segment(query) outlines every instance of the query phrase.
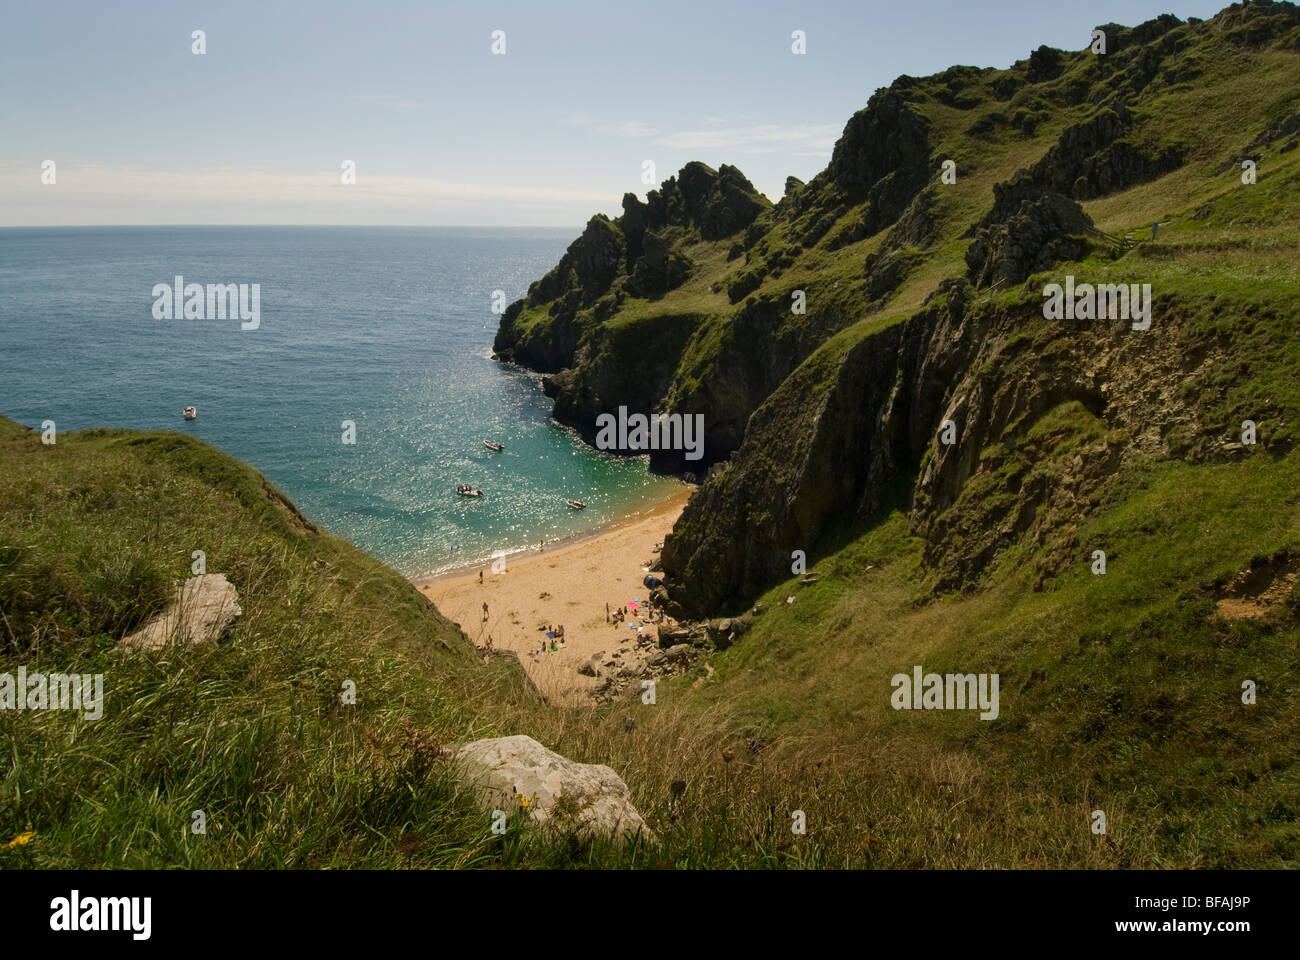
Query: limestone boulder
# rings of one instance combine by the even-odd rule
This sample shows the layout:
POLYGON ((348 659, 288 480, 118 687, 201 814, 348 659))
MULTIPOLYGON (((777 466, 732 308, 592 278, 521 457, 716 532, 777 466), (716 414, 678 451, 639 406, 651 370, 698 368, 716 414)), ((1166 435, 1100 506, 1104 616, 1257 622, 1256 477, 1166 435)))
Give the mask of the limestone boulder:
POLYGON ((583 836, 631 837, 638 834, 647 838, 653 836, 631 801, 629 788, 609 766, 577 763, 550 750, 526 735, 477 740, 454 749, 453 764, 459 769, 462 781, 473 788, 486 809, 499 809, 511 813, 525 808, 532 822, 583 836))
POLYGON ((242 613, 236 589, 223 574, 205 574, 181 581, 174 598, 165 610, 142 627, 121 640, 119 648, 143 650, 159 649, 172 643, 193 644, 221 641, 227 636, 242 613))

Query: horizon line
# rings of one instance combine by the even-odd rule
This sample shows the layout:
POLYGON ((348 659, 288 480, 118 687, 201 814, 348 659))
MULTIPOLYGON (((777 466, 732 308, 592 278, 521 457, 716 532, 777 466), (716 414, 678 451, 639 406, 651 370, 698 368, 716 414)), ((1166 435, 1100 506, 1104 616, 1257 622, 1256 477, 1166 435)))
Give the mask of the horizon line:
POLYGON ((149 229, 161 227, 193 227, 249 229, 255 228, 363 228, 418 229, 480 229, 583 230, 587 224, 564 224, 542 225, 514 224, 394 224, 384 223, 362 224, 315 224, 311 223, 279 224, 174 223, 137 224, 0 224, 0 229, 149 229))

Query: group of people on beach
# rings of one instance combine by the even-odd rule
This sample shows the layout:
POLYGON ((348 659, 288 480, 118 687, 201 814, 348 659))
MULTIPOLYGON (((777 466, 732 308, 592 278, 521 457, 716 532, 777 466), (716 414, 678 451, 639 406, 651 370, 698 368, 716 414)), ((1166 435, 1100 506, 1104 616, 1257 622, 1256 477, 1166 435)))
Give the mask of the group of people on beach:
MULTIPOLYGON (((642 623, 662 623, 666 617, 662 610, 647 603, 641 610, 634 611, 633 616, 640 618, 642 623)), ((617 625, 626 621, 629 616, 629 608, 625 606, 615 609, 611 617, 609 604, 606 603, 606 622, 617 625)))
MULTIPOLYGON (((635 627, 638 640, 656 624, 662 624, 668 619, 664 610, 650 602, 641 605, 638 600, 611 610, 610 604, 606 603, 605 622, 618 627, 624 624, 635 627)), ((545 634, 537 649, 528 650, 527 655, 535 658, 548 652, 553 653, 559 652, 565 644, 565 626, 548 624, 537 628, 545 634)), ((489 635, 486 646, 479 649, 486 659, 493 653, 493 639, 489 635)), ((489 606, 485 600, 482 604, 482 619, 485 624, 489 621, 489 606)), ((484 585, 484 571, 480 569, 478 579, 480 586, 484 585)), ((544 544, 539 542, 538 549, 542 549, 544 544)))
POLYGON ((542 642, 539 649, 535 651, 529 651, 529 654, 534 656, 546 653, 549 645, 549 652, 558 652, 565 642, 565 631, 563 625, 552 626, 538 627, 539 630, 545 630, 545 638, 542 642))

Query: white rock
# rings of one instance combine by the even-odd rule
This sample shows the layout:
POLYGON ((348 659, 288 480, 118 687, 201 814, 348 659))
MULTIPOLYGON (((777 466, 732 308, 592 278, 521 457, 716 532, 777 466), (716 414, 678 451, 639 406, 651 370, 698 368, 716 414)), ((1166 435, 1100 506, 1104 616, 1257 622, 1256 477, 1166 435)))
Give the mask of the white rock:
POLYGON ((242 614, 236 590, 223 574, 204 574, 181 582, 175 598, 164 611, 144 626, 123 639, 118 646, 136 649, 158 649, 174 642, 190 644, 221 640, 242 614))
POLYGON ((576 763, 550 750, 526 735, 478 740, 458 747, 453 757, 465 781, 475 789, 486 809, 502 809, 512 814, 521 808, 520 797, 527 798, 529 817, 538 824, 546 824, 581 835, 632 836, 638 833, 649 839, 653 835, 630 800, 628 787, 609 766, 576 763))

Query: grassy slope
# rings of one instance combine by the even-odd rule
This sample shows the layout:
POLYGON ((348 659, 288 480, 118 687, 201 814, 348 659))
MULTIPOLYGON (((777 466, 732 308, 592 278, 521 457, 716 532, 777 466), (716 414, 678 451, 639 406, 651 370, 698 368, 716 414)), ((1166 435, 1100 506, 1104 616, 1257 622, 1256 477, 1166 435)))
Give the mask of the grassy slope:
MULTIPOLYGON (((671 759, 662 772, 629 745, 625 761, 651 796, 640 802, 675 820, 678 862, 767 863, 896 866, 1292 867, 1300 858, 1297 669, 1299 592, 1259 620, 1225 620, 1214 615, 1223 581, 1281 550, 1300 552, 1300 455, 1294 453, 1300 361, 1294 318, 1300 314, 1300 151, 1266 150, 1257 185, 1243 185, 1235 162, 1256 131, 1296 110, 1295 53, 1222 47, 1214 58, 1195 48, 1167 58, 1161 69, 1203 69, 1194 83, 1153 83, 1144 95, 1135 139, 1156 142, 1169 129, 1192 147, 1187 164, 1169 176, 1084 204, 1101 229, 1141 240, 1125 257, 1063 265, 995 298, 1034 316, 1042 284, 1069 272, 1098 281, 1150 282, 1157 294, 1157 319, 1215 339, 1226 359, 1181 391, 1207 422, 1225 424, 1225 442, 1246 416, 1268 423, 1265 444, 1229 463, 1134 460, 1076 517, 1077 562, 1039 586, 1033 572, 1044 547, 1026 538, 1004 551, 982 590, 970 596, 933 596, 902 510, 827 537, 815 559, 822 582, 804 589, 793 578, 761 598, 767 609, 742 641, 682 682, 661 690, 657 737, 691 726, 672 711, 699 712, 696 729, 717 728, 736 750, 729 764, 717 753, 671 759), (997 671, 1002 677, 1002 717, 991 724, 965 713, 893 711, 889 677, 916 664, 935 671, 997 671), (786 818, 794 808, 809 813, 810 836, 792 839, 786 818), (1110 572, 1097 578, 1088 570, 1091 549, 1107 550, 1110 572), (673 806, 667 786, 677 776, 694 801, 673 806), (1091 834, 1089 814, 1099 808, 1109 816, 1107 836, 1091 834), (1242 680, 1258 683, 1259 703, 1241 704, 1242 680), (743 746, 749 736, 769 741, 757 755, 743 746)), ((1012 130, 975 142, 965 132, 984 113, 1014 110, 1015 100, 965 111, 923 102, 939 155, 958 159, 961 186, 941 189, 936 209, 948 238, 983 213, 993 185, 1040 158, 1063 128, 1088 116, 1090 104, 1053 112, 1029 140, 1012 130)), ((1082 408, 1062 408, 988 452, 957 508, 973 513, 1033 474, 1065 470, 1075 445, 1105 432, 1082 408), (1069 438, 1049 454, 1040 449, 1049 433, 1069 438)), ((943 238, 884 307, 834 338, 803 365, 832 371, 843 346, 918 307, 941 279, 963 272, 964 241, 943 238)), ((831 252, 816 245, 757 291, 783 300, 797 286, 825 295, 856 275, 879 235, 831 252)), ((683 380, 708 369, 707 339, 683 361, 683 380)), ((1068 85, 1094 67, 1088 54, 1076 54, 1055 86, 1068 85)), ((744 264, 732 263, 692 282, 724 288, 744 264)), ((700 291, 682 289, 657 302, 661 309, 700 291)), ((999 375, 1033 376, 1023 364, 999 375)), ((777 248, 785 227, 768 236, 777 248)))
MULTIPOLYGON (((716 676, 692 691, 693 676, 662 684, 655 706, 635 702, 581 710, 542 709, 523 698, 509 675, 471 666, 463 639, 395 575, 326 534, 313 535, 268 497, 257 475, 201 444, 174 435, 103 432, 64 436, 54 449, 6 423, 3 441, 4 590, 31 592, 54 576, 60 585, 33 604, 43 641, 0 665, 106 673, 109 709, 93 724, 63 713, 0 714, 8 747, 0 793, 0 833, 38 832, 30 845, 0 852, 5 866, 447 866, 451 865, 902 866, 1237 866, 1293 862, 1297 851, 1295 621, 1217 624, 1206 588, 1262 552, 1299 545, 1295 457, 1198 468, 1163 463, 1132 479, 1086 527, 1082 541, 1106 546, 1112 570, 1099 579, 1080 566, 1035 594, 1018 555, 1008 555, 986 592, 927 601, 917 545, 896 511, 826 547, 816 587, 773 589, 753 631, 714 661, 716 676), (663 843, 646 850, 564 848, 513 831, 504 842, 489 836, 485 817, 456 795, 431 749, 446 739, 524 731, 577 760, 608 762, 623 775, 663 843), (199 548, 239 586, 246 613, 233 641, 218 648, 120 660, 106 650, 113 634, 88 632, 139 584, 185 574, 190 550, 199 548), (888 676, 911 665, 1002 672, 1002 718, 988 725, 965 713, 896 713, 888 708, 888 676), (1104 840, 1088 833, 1086 812, 1105 808, 1112 826, 1104 840), (1241 678, 1258 680, 1261 703, 1249 709, 1237 701, 1241 678), (208 812, 208 836, 184 836, 192 809, 208 812), (809 836, 793 837, 787 819, 796 808, 809 814, 809 836), (358 706, 337 706, 342 679, 358 682, 358 706), (745 747, 749 735, 769 740, 757 754, 745 747)), ((1088 428, 1077 411, 1058 411, 1041 429, 1088 428)))
POLYGON ((13 422, 0 419, 0 668, 104 674, 106 706, 97 722, 67 711, 0 712, 0 838, 35 830, 31 844, 0 851, 0 867, 116 867, 439 866, 531 862, 544 855, 513 831, 505 843, 489 834, 487 817, 456 793, 436 752, 443 741, 506 732, 487 717, 487 706, 524 699, 516 674, 500 665, 481 667, 468 641, 397 574, 338 539, 312 529, 255 471, 199 441, 167 432, 92 431, 62 435, 52 447, 13 422), (172 582, 190 574, 191 552, 204 549, 208 571, 224 573, 237 587, 244 614, 230 643, 123 658, 109 649, 121 634, 161 607, 172 582), (207 836, 187 834, 194 809, 207 813, 207 836), (356 683, 357 705, 339 704, 344 679, 356 683))
MULTIPOLYGON (((843 798, 821 830, 844 843, 849 824, 874 825, 884 840, 881 865, 1237 867, 1293 864, 1300 855, 1300 776, 1293 747, 1300 735, 1296 658, 1300 590, 1268 620, 1231 622, 1215 618, 1215 585, 1278 550, 1300 551, 1300 459, 1294 454, 1275 462, 1262 452, 1236 465, 1154 464, 1109 492, 1113 500, 1082 523, 1079 561, 1039 592, 1033 587, 1031 542, 1006 552, 986 589, 970 597, 929 597, 917 542, 899 511, 883 517, 864 535, 815 559, 822 582, 802 589, 795 578, 762 598, 767 610, 738 645, 713 659, 716 675, 702 687, 703 698, 731 704, 736 733, 780 738, 803 753, 839 755, 860 774, 860 802, 843 798), (996 672, 1001 674, 1001 716, 989 724, 960 712, 896 712, 889 707, 890 677, 916 664, 936 672, 996 672), (1105 809, 1111 826, 1106 839, 1089 834, 1087 814, 1105 809), (1100 578, 1088 569, 1091 549, 1106 549, 1110 569, 1100 578), (1261 692, 1255 707, 1239 701, 1243 679, 1255 679, 1261 692)), ((1061 430, 1077 411, 1054 411, 1039 428, 1061 430)))
MULTIPOLYGON (((774 587, 748 635, 689 676, 660 684, 658 700, 575 710, 542 709, 523 698, 509 675, 474 668, 462 640, 395 577, 331 537, 305 532, 268 499, 255 475, 202 446, 170 436, 107 432, 64 437, 53 451, 8 426, 0 446, 1 609, 26 617, 16 635, 42 630, 40 650, 4 650, 0 670, 19 662, 108 673, 110 711, 96 725, 58 714, 0 716, 8 766, 0 766, 0 833, 38 830, 32 845, 0 852, 0 865, 522 865, 1199 867, 1292 866, 1300 859, 1296 592, 1259 621, 1215 617, 1221 584, 1256 559, 1300 547, 1294 411, 1300 410, 1298 234, 1300 151, 1267 150, 1258 185, 1245 187, 1227 160, 1261 128, 1295 110, 1294 54, 1226 48, 1232 55, 1199 59, 1200 79, 1143 96, 1144 137, 1173 129, 1193 148, 1186 166, 1156 181, 1084 204, 1103 231, 1144 236, 1157 218, 1162 232, 1116 261, 1096 259, 1052 271, 1153 284, 1159 310, 1222 339, 1229 362, 1186 390, 1211 421, 1229 424, 1260 408, 1262 445, 1230 462, 1134 461, 1074 518, 1077 561, 1039 585, 1034 572, 1045 546, 1024 538, 1007 547, 978 593, 935 597, 904 513, 906 490, 872 523, 831 533, 812 556, 822 581, 774 587), (422 746, 468 735, 526 732, 574 759, 612 765, 663 842, 644 851, 557 849, 513 834, 496 848, 483 817, 458 798, 422 746), (247 613, 233 644, 120 664, 105 651, 115 631, 144 615, 198 547, 239 585, 247 613), (933 671, 999 672, 1002 716, 990 724, 969 713, 892 711, 889 677, 918 663, 933 671), (356 679, 361 702, 351 713, 335 706, 342 678, 356 679), (182 839, 190 809, 209 812, 209 836, 182 839), (1107 576, 1088 572, 1090 550, 1107 550, 1107 576), (1089 832, 1089 811, 1107 812, 1107 836, 1089 832), (793 809, 808 813, 808 836, 790 834, 793 809), (1243 679, 1258 682, 1259 703, 1240 704, 1243 679), (16 588, 40 599, 23 615, 16 588)), ((960 183, 937 194, 942 238, 880 311, 859 318, 807 362, 834 371, 833 355, 879 326, 908 316, 943 278, 963 272, 961 231, 988 207, 992 186, 1038 158, 1092 107, 1054 108, 1030 138, 1002 126, 981 140, 966 133, 982 115, 1022 107, 1032 94, 965 110, 923 101, 937 155, 957 158, 960 183)), ((1065 405, 991 447, 956 509, 972 515, 1036 471, 1052 476, 1105 431, 1085 410, 1065 405)), ((633 326, 670 313, 708 316, 680 368, 685 383, 703 375, 730 311, 726 286, 744 266, 715 243, 689 250, 700 271, 654 304, 630 300, 611 323, 633 326)), ((880 245, 880 235, 831 251, 817 244, 757 292, 785 298, 796 286, 852 304, 864 257, 880 245)), ((1045 275, 996 296, 1033 314, 1045 275)), ((1068 55, 1064 85, 1091 68, 1086 55, 1068 55)), ((786 226, 769 236, 770 253, 779 252, 786 226)))
MULTIPOLYGON (((716 673, 697 694, 706 704, 727 704, 734 736, 765 736, 782 742, 768 751, 794 758, 833 756, 859 795, 843 784, 826 804, 818 838, 847 861, 893 866, 1282 866, 1300 861, 1300 776, 1294 744, 1300 739, 1300 701, 1296 694, 1300 591, 1265 619, 1226 621, 1215 616, 1215 585, 1280 550, 1300 551, 1300 455, 1292 452, 1300 401, 1295 317, 1300 315, 1299 152, 1267 152, 1256 186, 1241 185, 1239 168, 1223 163, 1262 124, 1295 109, 1294 54, 1242 54, 1209 66, 1204 82, 1158 102, 1149 112, 1197 145, 1189 165, 1159 180, 1084 205, 1102 230, 1134 233, 1161 219, 1159 240, 1143 243, 1121 259, 1064 264, 997 298, 1033 317, 1042 284, 1069 272, 1095 280, 1150 282, 1157 294, 1157 323, 1173 321, 1218 337, 1230 362, 1183 390, 1207 421, 1230 425, 1267 408, 1271 444, 1232 463, 1139 462, 1104 486, 1101 501, 1078 517, 1078 562, 1038 590, 1032 570, 1043 546, 1026 539, 1004 552, 984 589, 968 597, 930 595, 919 542, 898 509, 867 527, 830 535, 816 560, 822 582, 805 589, 793 578, 761 598, 768 610, 739 644, 712 660, 716 673), (991 724, 962 713, 893 711, 889 677, 916 664, 938 672, 1001 672, 1002 717, 991 724), (1088 813, 1105 809, 1111 826, 1105 838, 1090 834, 1088 813), (1111 565, 1104 578, 1089 573, 1089 554, 1105 548, 1111 565), (1241 683, 1254 679, 1262 692, 1255 707, 1241 704, 1241 683), (1288 91, 1261 100, 1259 89, 1288 91)), ((1034 444, 1047 432, 1095 436, 1101 426, 1080 408, 1054 411, 1011 441, 1016 450, 987 450, 957 509, 975 513, 983 502, 1012 494, 1028 473, 1064 470, 1070 443, 1045 456, 1034 444)), ((960 246, 947 259, 941 251, 897 293, 887 309, 918 305, 938 278, 959 272, 960 246)), ((990 181, 1006 179, 1004 159, 985 157, 978 175, 990 181)), ((958 207, 966 188, 940 193, 960 221, 977 211, 958 207)), ((926 110, 938 130, 955 110, 926 110)), ((860 320, 848 336, 889 318, 860 320)), ((1016 150, 1012 166, 1035 159, 1016 150)), ((1033 376, 1024 366, 1000 375, 1033 376)))

